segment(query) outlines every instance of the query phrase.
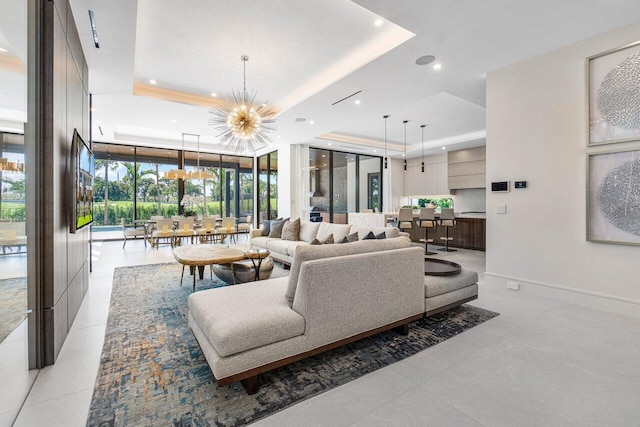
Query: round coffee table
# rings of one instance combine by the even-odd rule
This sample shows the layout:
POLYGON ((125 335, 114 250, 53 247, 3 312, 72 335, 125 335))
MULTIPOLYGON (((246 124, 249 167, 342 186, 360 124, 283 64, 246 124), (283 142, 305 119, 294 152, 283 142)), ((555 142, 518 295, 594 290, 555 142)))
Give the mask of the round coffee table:
POLYGON ((180 286, 182 284, 184 273, 184 267, 188 265, 194 277, 193 282, 193 291, 195 291, 196 279, 195 268, 197 267, 201 281, 204 275, 204 268, 206 265, 221 264, 228 264, 233 266, 233 262, 245 259, 245 252, 241 250, 230 248, 219 247, 208 245, 188 245, 174 248, 173 253, 174 257, 179 263, 183 265, 180 286))
POLYGON ((426 258, 424 262, 424 271, 425 275, 438 276, 445 276, 456 275, 461 272, 461 266, 458 264, 453 262, 442 260, 430 258, 426 258))

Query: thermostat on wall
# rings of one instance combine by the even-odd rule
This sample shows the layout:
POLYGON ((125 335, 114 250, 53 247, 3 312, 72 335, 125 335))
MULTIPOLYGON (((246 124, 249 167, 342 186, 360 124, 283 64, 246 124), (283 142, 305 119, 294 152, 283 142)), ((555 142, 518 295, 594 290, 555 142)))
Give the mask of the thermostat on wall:
POLYGON ((491 187, 492 192, 509 192, 510 190, 509 181, 502 181, 500 182, 492 182, 491 187))
POLYGON ((515 184, 515 188, 518 189, 522 189, 527 188, 527 181, 516 181, 515 184))

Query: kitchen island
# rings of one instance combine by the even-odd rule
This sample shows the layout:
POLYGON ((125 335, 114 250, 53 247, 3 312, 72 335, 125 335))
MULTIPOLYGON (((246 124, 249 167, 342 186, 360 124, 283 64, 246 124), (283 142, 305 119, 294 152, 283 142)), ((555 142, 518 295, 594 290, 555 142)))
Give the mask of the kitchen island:
MULTIPOLYGON (((462 212, 455 214, 456 218, 456 227, 450 228, 450 235, 454 240, 449 243, 449 247, 486 251, 486 214, 482 213, 472 213, 462 212)), ((397 218, 398 213, 348 213, 348 223, 356 226, 383 227, 387 226, 387 220, 391 218, 397 218)), ((425 229, 418 226, 419 211, 414 211, 414 223, 412 228, 409 232, 412 241, 417 242, 424 238, 425 229)), ((433 239, 433 244, 438 245, 442 243, 439 237, 444 237, 445 231, 443 227, 436 227, 435 230, 429 230, 429 238, 433 239)), ((440 214, 436 213, 436 219, 440 214)))

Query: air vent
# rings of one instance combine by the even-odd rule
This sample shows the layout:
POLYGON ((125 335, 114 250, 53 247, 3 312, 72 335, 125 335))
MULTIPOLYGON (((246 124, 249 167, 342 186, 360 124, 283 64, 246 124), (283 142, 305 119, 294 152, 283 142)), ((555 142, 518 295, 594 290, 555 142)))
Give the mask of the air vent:
POLYGON ((362 92, 360 89, 359 91, 358 91, 347 96, 331 104, 333 106, 350 98, 362 92))
POLYGON ((90 22, 94 43, 95 48, 99 48, 99 42, 98 37, 95 20, 94 12, 91 10, 88 11, 90 22))

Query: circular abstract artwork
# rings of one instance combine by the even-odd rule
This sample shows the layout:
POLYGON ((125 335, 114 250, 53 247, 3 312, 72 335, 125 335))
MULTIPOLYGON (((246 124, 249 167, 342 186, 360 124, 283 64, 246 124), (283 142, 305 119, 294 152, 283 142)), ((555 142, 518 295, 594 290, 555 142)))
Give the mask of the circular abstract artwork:
POLYGON ((597 94, 597 108, 605 119, 613 125, 626 129, 635 130, 640 128, 640 51, 629 57, 609 72, 603 80, 597 94))
POLYGON ((599 207, 605 218, 613 225, 619 229, 640 237, 640 159, 636 159, 625 163, 609 172, 599 186, 597 193, 597 198, 599 207))

